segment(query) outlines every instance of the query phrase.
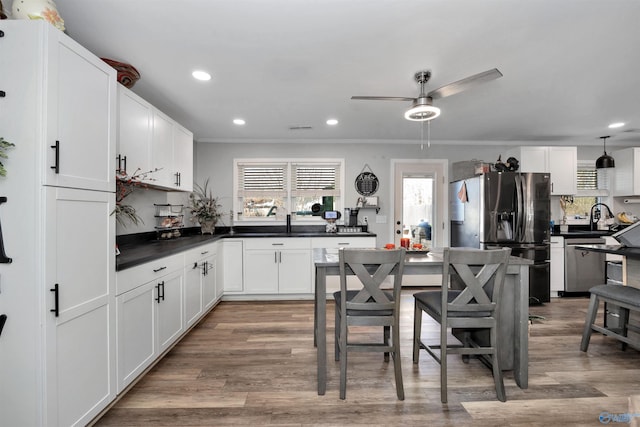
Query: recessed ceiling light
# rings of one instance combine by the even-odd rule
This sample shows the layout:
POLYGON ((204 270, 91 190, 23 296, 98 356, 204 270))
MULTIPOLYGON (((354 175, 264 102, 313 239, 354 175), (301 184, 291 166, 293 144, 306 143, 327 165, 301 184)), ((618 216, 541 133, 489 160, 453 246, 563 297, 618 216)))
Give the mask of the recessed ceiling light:
POLYGON ((208 73, 204 71, 198 70, 192 72, 192 75, 195 79, 203 81, 207 81, 211 79, 211 75, 208 73))
POLYGON ((617 128, 621 127, 625 125, 625 123, 621 122, 615 122, 617 123, 612 123, 607 127, 610 128, 617 128))
POLYGON ((234 124, 239 125, 244 125, 246 123, 245 120, 241 119, 237 118, 239 119, 234 119, 233 122, 234 124))
POLYGON ((336 119, 328 119, 326 122, 327 125, 336 125, 338 124, 338 120, 336 119))

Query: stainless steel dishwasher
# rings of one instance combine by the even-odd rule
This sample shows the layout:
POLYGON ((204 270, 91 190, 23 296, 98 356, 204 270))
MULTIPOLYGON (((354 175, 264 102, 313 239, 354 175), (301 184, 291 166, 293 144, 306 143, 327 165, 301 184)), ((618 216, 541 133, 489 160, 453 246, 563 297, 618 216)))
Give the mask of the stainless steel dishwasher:
POLYGON ((605 254, 591 251, 580 250, 576 245, 605 244, 605 238, 565 238, 565 292, 569 293, 576 292, 588 292, 591 287, 606 283, 605 270, 605 254))

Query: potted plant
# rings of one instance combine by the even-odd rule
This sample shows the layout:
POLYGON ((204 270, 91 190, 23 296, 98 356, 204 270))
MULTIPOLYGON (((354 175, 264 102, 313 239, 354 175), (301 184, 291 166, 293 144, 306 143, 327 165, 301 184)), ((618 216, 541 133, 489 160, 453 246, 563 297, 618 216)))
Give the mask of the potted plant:
POLYGON ((201 230, 202 234, 214 234, 215 230, 215 225, 217 222, 223 215, 221 211, 222 205, 218 203, 218 198, 213 197, 211 190, 208 187, 209 180, 208 178, 202 187, 197 184, 194 184, 194 191, 189 195, 190 209, 192 216, 192 220, 197 220, 201 226, 201 230))
POLYGON ((112 215, 115 214, 116 220, 121 226, 126 227, 129 222, 135 225, 144 224, 143 220, 139 215, 134 207, 124 202, 124 199, 131 194, 138 188, 147 188, 147 181, 155 180, 149 176, 160 169, 157 168, 144 172, 137 168, 134 173, 130 175, 124 170, 119 171, 116 176, 116 205, 112 215))

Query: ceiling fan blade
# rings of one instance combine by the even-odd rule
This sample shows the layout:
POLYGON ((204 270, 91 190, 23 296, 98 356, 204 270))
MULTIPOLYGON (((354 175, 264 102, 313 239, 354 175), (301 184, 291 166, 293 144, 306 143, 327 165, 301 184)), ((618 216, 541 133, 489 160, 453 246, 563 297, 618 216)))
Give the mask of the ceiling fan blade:
POLYGON ((354 100, 376 100, 397 101, 415 101, 416 99, 417 98, 398 97, 394 97, 374 96, 352 96, 351 99, 354 100))
POLYGON ((434 90, 428 93, 427 96, 435 100, 441 98, 453 95, 479 84, 483 83, 502 77, 502 73, 496 68, 459 80, 434 90))

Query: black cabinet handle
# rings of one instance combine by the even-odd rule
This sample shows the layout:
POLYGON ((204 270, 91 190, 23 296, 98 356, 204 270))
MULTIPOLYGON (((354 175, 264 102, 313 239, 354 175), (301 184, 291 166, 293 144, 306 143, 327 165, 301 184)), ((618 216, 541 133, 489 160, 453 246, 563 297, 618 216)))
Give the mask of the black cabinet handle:
POLYGON ((174 174, 176 178, 175 184, 176 186, 180 186, 181 184, 181 174, 178 172, 177 172, 174 174))
POLYGON ((54 292, 54 308, 49 311, 54 313, 55 317, 59 317, 59 284, 55 283, 54 288, 50 289, 51 292, 54 292))
POLYGON ((1 334, 3 329, 6 321, 7 320, 7 316, 6 314, 2 314, 1 316, 0 314, 0 336, 1 334))
POLYGON ((156 273, 163 270, 167 268, 166 266, 162 267, 161 267, 157 269, 155 269, 152 271, 156 273))
POLYGON ((208 261, 205 261, 203 264, 203 275, 206 276, 209 274, 209 265, 208 261))
POLYGON ((157 298, 155 298, 156 302, 159 303, 160 303, 161 300, 164 301, 164 281, 157 283, 156 287, 157 291, 157 298))
POLYGON ((54 145, 53 145, 49 147, 55 150, 55 162, 54 166, 49 167, 54 170, 56 174, 59 174, 60 160, 60 142, 57 140, 54 145))
MULTIPOLYGON (((12 263, 12 258, 10 258, 6 255, 4 247, 3 237, 1 225, 0 226, 0 263, 5 263, 7 264, 12 263)), ((7 202, 7 197, 0 197, 0 204, 7 202)))
POLYGON ((119 154, 116 158, 118 163, 117 166, 117 171, 118 173, 122 173, 122 172, 126 173, 127 169, 127 157, 119 154), (123 166, 124 163, 124 168, 123 166))

